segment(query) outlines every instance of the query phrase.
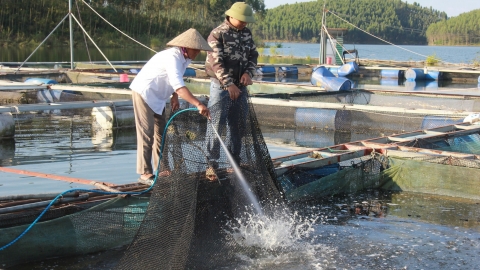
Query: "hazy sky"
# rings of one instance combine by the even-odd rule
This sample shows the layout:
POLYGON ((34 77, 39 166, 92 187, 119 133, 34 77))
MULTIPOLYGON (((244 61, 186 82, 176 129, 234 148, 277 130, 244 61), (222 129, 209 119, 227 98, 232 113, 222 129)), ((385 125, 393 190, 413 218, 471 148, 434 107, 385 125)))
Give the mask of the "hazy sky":
MULTIPOLYGON (((476 9, 480 9, 480 0, 457 0, 453 1, 441 0, 407 0, 406 2, 411 3, 415 2, 419 3, 423 7, 431 7, 437 10, 446 12, 449 17, 456 16, 462 13, 470 11, 476 9)), ((313 1, 311 0, 263 0, 267 8, 273 8, 280 5, 290 4, 313 1)), ((328 2, 333 0, 327 0, 327 8, 328 6, 328 2)))

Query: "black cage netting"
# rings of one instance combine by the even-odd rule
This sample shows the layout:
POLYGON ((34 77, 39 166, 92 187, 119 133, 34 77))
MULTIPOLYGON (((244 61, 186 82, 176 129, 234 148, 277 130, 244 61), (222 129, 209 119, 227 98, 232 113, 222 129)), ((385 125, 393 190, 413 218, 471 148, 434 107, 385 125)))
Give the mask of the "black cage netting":
POLYGON ((258 124, 251 102, 232 101, 227 95, 224 100, 211 107, 211 120, 207 120, 196 111, 186 111, 176 114, 167 130, 162 158, 166 167, 159 170, 169 170, 173 173, 168 177, 158 179, 153 189, 148 210, 137 234, 133 242, 120 262, 118 269, 149 269, 164 265, 163 269, 213 269, 231 263, 240 247, 224 233, 226 223, 252 211, 249 199, 238 180, 238 176, 229 169, 232 165, 227 158, 227 154, 222 147, 207 149, 208 142, 218 140, 211 125, 216 119, 220 120, 217 131, 231 153, 236 151, 235 159, 250 188, 261 203, 265 211, 272 210, 281 203, 279 190, 277 189, 272 161, 258 124), (206 171, 210 166, 215 169, 216 179, 206 179, 206 171), (241 150, 233 150, 235 142, 235 138, 241 140, 241 150), (231 132, 237 132, 237 137, 232 136, 231 132), (214 161, 210 156, 216 156, 214 161))

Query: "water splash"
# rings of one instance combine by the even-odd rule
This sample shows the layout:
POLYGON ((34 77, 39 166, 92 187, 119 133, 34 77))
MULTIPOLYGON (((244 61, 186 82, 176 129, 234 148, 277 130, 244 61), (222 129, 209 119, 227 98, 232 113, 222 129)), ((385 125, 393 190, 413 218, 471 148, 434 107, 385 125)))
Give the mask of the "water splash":
POLYGON ((246 211, 244 217, 233 220, 228 223, 225 232, 237 245, 248 248, 248 253, 237 254, 237 257, 246 264, 244 267, 248 269, 322 269, 329 265, 330 258, 329 255, 334 254, 335 250, 322 244, 316 244, 316 237, 315 228, 323 217, 316 215, 312 215, 307 217, 296 212, 292 213, 287 210, 282 210, 271 216, 263 215, 250 214, 250 211, 246 211))
POLYGON ((231 235, 235 240, 235 241, 243 246, 257 247, 269 250, 275 250, 279 248, 291 247, 296 244, 297 241, 309 237, 314 231, 313 227, 319 217, 304 218, 298 215, 298 213, 277 215, 270 217, 263 215, 253 215, 247 212, 246 212, 244 217, 235 219, 235 223, 232 222, 228 224, 231 230, 231 235))

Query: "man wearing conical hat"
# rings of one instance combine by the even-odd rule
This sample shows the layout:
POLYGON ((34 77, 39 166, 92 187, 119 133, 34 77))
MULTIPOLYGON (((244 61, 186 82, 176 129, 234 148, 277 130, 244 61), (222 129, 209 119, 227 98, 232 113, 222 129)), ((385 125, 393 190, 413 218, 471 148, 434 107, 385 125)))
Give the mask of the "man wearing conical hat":
MULTIPOLYGON (((158 164, 161 142, 161 137, 164 131, 166 125, 165 108, 169 98, 172 111, 177 110, 179 106, 178 96, 197 107, 200 114, 209 118, 210 114, 210 110, 194 96, 185 85, 183 77, 187 67, 191 62, 198 55, 201 50, 208 51, 212 49, 196 29, 191 28, 173 39, 166 45, 171 47, 156 54, 147 62, 132 82, 130 86, 135 116, 137 139, 137 171, 140 175, 139 181, 145 183, 151 182, 154 178, 154 172, 152 164, 152 153, 153 155, 153 164, 158 164)), ((163 177, 169 175, 168 171, 164 171, 158 174, 163 177)))
MULTIPOLYGON (((227 129, 230 136, 226 143, 235 161, 239 164, 242 145, 241 141, 244 135, 246 117, 248 110, 248 94, 246 86, 251 85, 256 69, 258 54, 252 36, 252 32, 246 27, 248 23, 255 22, 252 8, 244 2, 236 2, 225 13, 225 19, 223 23, 211 31, 207 39, 208 43, 213 50, 208 52, 205 67, 207 73, 211 79, 209 107, 221 108, 212 118, 213 126, 220 132, 227 129)), ((209 161, 212 167, 207 169, 207 178, 213 181, 216 177, 213 171, 217 165, 216 161, 220 156, 220 144, 208 124, 207 137, 207 148, 209 161)))

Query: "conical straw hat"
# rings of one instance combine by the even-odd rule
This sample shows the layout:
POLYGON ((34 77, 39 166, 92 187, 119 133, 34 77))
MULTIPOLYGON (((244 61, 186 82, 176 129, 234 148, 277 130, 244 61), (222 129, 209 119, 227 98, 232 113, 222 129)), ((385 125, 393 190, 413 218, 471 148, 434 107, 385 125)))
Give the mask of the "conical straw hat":
POLYGON ((212 51, 212 49, 207 42, 196 29, 192 28, 189 29, 176 37, 166 44, 168 46, 173 46, 182 47, 201 50, 208 51, 212 51))

